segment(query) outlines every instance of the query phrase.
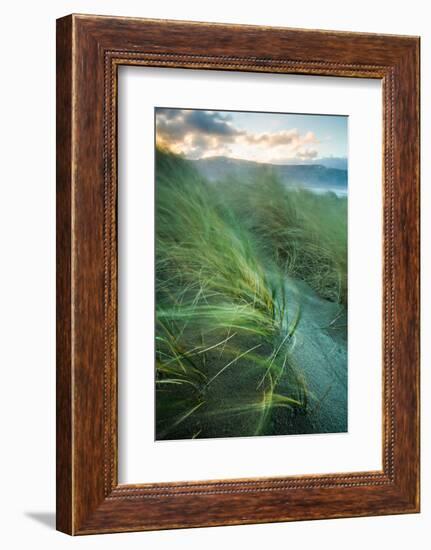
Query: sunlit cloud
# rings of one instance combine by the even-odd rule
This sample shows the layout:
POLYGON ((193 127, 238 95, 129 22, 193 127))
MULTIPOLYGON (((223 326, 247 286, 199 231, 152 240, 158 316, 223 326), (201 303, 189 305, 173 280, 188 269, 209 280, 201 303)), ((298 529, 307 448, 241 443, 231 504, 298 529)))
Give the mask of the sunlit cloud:
MULTIPOLYGON (((320 141, 313 130, 299 131, 296 127, 279 129, 274 131, 260 132, 247 123, 247 119, 243 116, 240 121, 231 112, 161 108, 156 108, 156 141, 158 145, 191 159, 196 159, 217 156, 224 156, 260 162, 281 162, 294 160, 305 161, 311 161, 319 157, 319 147, 320 141)), ((284 115, 279 115, 280 121, 285 120, 284 115)))
POLYGON ((303 160, 312 160, 318 157, 318 151, 314 149, 315 150, 310 149, 306 149, 306 150, 298 152, 296 155, 297 158, 303 160))
POLYGON ((288 146, 293 149, 298 149, 302 146, 309 143, 317 143, 317 140, 313 132, 308 132, 304 135, 300 134, 297 129, 293 129, 271 133, 267 133, 257 134, 245 133, 239 138, 250 145, 261 145, 267 147, 273 147, 288 146))

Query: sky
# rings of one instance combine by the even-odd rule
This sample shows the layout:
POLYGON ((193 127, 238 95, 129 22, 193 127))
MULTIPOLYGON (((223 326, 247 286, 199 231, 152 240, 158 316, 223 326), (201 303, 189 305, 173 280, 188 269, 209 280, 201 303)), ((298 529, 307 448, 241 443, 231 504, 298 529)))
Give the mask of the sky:
POLYGON ((205 110, 162 108, 157 107, 156 112, 156 143, 190 159, 198 159, 219 156, 271 163, 295 162, 300 163, 317 161, 323 157, 347 158, 347 117, 331 115, 291 114, 252 112, 215 111, 205 110))

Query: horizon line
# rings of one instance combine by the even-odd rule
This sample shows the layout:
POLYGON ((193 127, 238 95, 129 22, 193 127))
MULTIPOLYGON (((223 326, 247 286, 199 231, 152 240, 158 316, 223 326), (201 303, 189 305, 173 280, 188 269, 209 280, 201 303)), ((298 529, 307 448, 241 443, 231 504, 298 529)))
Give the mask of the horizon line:
POLYGON ((319 161, 332 160, 340 160, 347 161, 349 157, 345 156, 333 157, 327 156, 309 160, 305 159, 302 160, 293 158, 282 161, 265 161, 253 160, 246 158, 236 157, 224 155, 216 155, 204 157, 195 158, 189 157, 183 154, 179 153, 173 153, 181 156, 187 160, 194 161, 208 160, 215 159, 224 159, 255 163, 255 164, 272 165, 277 165, 281 166, 286 165, 313 165, 319 164, 319 161))

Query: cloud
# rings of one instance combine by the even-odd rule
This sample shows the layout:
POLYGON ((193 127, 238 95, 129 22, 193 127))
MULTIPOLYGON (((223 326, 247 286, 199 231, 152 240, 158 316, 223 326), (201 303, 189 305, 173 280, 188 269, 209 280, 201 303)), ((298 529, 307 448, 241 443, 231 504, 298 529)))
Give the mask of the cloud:
POLYGON ((247 143, 251 145, 276 146, 286 145, 290 145, 297 139, 298 135, 297 130, 290 130, 286 131, 282 131, 270 134, 270 133, 253 134, 249 133, 242 136, 242 140, 247 143))
POLYGON ((225 138, 233 138, 243 133, 232 125, 230 115, 214 111, 188 110, 166 109, 156 108, 156 122, 157 132, 166 138, 177 139, 185 136, 191 133, 199 133, 206 136, 217 136, 225 138))
POLYGON ((188 133, 185 137, 180 146, 180 152, 185 153, 188 158, 195 159, 210 156, 230 155, 230 149, 228 144, 217 135, 210 135, 199 133, 188 133))
POLYGON ((190 129, 199 131, 205 135, 214 136, 221 136, 226 137, 237 136, 242 133, 233 126, 230 122, 228 117, 224 116, 217 112, 200 111, 196 110, 186 112, 185 117, 185 122, 190 129))
POLYGON ((307 150, 297 152, 296 157, 297 158, 301 160, 312 160, 318 157, 318 152, 317 150, 305 149, 307 150))
POLYGON ((190 158, 199 158, 203 156, 211 156, 229 153, 228 144, 233 142, 244 133, 233 125, 229 113, 214 111, 167 109, 162 108, 156 108, 156 135, 158 144, 169 148, 175 152, 184 154, 190 158))
POLYGON ((156 137, 158 145, 167 147, 174 152, 183 154, 189 158, 198 158, 222 155, 233 156, 238 155, 242 157, 263 162, 268 161, 270 157, 279 158, 290 158, 311 159, 317 157, 317 151, 305 148, 309 145, 319 143, 314 133, 310 131, 302 134, 296 129, 289 129, 273 132, 255 133, 236 127, 232 116, 229 112, 156 108, 156 137))
POLYGON ((250 145, 258 145, 268 147, 284 147, 288 146, 294 149, 298 149, 303 146, 310 143, 317 143, 317 140, 313 132, 308 132, 304 135, 300 134, 297 129, 293 129, 270 133, 255 134, 247 133, 242 134, 240 139, 250 145))

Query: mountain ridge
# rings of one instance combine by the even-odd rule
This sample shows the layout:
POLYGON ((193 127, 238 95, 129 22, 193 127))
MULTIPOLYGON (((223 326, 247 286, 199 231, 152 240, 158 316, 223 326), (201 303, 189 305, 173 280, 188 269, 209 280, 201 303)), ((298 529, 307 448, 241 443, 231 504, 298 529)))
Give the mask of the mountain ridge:
POLYGON ((202 175, 211 181, 223 180, 229 177, 245 179, 250 179, 255 178, 259 171, 266 172, 270 169, 285 184, 291 186, 302 186, 307 188, 328 189, 335 188, 341 190, 347 190, 347 170, 338 168, 328 167, 321 164, 313 163, 283 164, 263 163, 242 159, 220 156, 216 156, 207 158, 192 160, 193 163, 202 175))

